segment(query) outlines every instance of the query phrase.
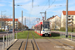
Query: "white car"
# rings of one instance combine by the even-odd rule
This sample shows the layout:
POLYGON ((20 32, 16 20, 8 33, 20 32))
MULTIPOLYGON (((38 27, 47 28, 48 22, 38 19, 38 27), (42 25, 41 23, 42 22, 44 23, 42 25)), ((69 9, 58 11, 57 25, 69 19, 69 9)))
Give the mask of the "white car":
POLYGON ((13 29, 11 29, 10 28, 9 33, 12 33, 13 31, 13 29))

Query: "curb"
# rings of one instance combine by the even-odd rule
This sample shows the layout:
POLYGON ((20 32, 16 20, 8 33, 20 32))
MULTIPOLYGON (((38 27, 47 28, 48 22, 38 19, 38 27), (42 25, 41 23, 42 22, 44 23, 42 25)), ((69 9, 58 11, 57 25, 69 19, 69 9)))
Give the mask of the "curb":
POLYGON ((11 42, 13 43, 6 48, 5 49, 5 50, 9 50, 18 40, 19 39, 15 39, 14 42, 11 42))

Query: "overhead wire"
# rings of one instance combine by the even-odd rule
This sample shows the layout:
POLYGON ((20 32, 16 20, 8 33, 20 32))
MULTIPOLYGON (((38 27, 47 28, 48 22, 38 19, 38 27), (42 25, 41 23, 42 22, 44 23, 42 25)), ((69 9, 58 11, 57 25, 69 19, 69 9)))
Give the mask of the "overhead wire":
POLYGON ((49 9, 55 2, 57 0, 54 0, 52 3, 45 11, 49 9))
MULTIPOLYGON (((45 5, 41 10, 42 11, 49 2, 49 6, 45 11, 52 6, 51 5, 53 5, 56 0, 54 0, 50 6, 50 0, 48 0, 48 1, 45 5)), ((36 17, 38 15, 37 13, 36 17)))
POLYGON ((47 2, 42 9, 43 10, 48 3, 49 2, 47 2))
MULTIPOLYGON (((44 8, 48 3, 48 1, 43 8, 42 7, 41 12, 44 8)), ((38 16, 40 14, 35 15, 38 16)))

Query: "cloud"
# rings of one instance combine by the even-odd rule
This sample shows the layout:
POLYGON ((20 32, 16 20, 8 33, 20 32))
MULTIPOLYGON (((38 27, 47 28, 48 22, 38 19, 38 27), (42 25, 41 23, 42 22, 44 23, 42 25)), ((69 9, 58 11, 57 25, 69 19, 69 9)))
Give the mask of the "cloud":
POLYGON ((75 11, 75 6, 70 6, 68 10, 73 11, 75 11))
MULTIPOLYGON (((23 19, 23 24, 25 24, 25 17, 26 19, 26 23, 28 26, 31 22, 31 24, 36 24, 36 18, 38 17, 28 17, 24 16, 23 19)), ((19 17, 18 19, 21 23, 22 21, 22 17, 19 17)))
MULTIPOLYGON (((25 17, 26 19, 26 25, 30 28, 37 23, 36 18, 38 17, 28 17, 24 16, 23 19, 23 23, 25 26, 25 17)), ((19 17, 18 19, 22 24, 22 17, 19 17)))
POLYGON ((16 0, 15 2, 16 4, 21 3, 25 3, 31 1, 29 0, 16 0))
POLYGON ((6 6, 4 4, 0 4, 0 6, 6 6))

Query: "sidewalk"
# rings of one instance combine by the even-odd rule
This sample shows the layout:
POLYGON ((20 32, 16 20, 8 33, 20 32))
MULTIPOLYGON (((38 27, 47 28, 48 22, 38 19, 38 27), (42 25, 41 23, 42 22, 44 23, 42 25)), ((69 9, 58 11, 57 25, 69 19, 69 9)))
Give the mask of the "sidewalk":
POLYGON ((2 44, 3 44, 1 39, 0 42, 0 49, 2 49, 2 44))

